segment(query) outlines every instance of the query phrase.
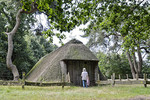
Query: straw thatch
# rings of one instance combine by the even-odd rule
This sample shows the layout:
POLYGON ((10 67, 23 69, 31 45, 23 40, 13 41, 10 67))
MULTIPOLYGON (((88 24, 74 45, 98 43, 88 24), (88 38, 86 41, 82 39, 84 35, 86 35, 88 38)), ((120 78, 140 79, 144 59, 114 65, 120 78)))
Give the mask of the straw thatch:
POLYGON ((35 82, 40 81, 46 81, 50 82, 51 81, 56 82, 61 81, 62 77, 62 75, 60 61, 67 60, 71 60, 90 61, 94 61, 98 62, 98 60, 94 54, 81 42, 77 40, 74 39, 69 42, 65 44, 65 45, 50 53, 40 59, 37 63, 31 70, 27 75, 27 80, 35 82))

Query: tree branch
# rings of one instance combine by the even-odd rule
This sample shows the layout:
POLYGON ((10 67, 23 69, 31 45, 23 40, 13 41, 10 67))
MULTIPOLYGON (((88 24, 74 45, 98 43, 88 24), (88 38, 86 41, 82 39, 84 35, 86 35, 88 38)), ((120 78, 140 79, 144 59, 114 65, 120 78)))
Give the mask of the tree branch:
POLYGON ((10 32, 6 34, 10 34, 14 35, 16 32, 19 26, 20 22, 20 17, 21 13, 23 10, 24 9, 20 9, 17 13, 16 18, 16 23, 14 27, 11 32, 10 32))
POLYGON ((30 14, 35 12, 39 9, 35 8, 30 11, 27 11, 23 10, 22 13, 30 14))
POLYGON ((144 1, 144 0, 140 2, 139 1, 139 5, 138 3, 135 7, 131 8, 127 15, 126 15, 124 19, 121 20, 123 20, 127 19, 129 14, 135 10, 136 8, 140 6, 140 3, 141 5, 144 1))
POLYGON ((108 38, 113 35, 119 37, 117 36, 121 36, 122 35, 116 33, 114 34, 105 35, 104 38, 108 38))
POLYGON ((5 15, 9 23, 11 23, 11 19, 10 18, 6 13, 3 8, 1 10, 4 15, 5 15))
POLYGON ((138 3, 140 4, 138 4, 133 8, 130 10, 133 11, 144 2, 144 0, 140 2, 138 3))
POLYGON ((37 8, 38 6, 38 5, 35 0, 33 3, 32 1, 31 8, 33 8, 29 11, 27 11, 23 10, 22 13, 30 14, 35 12, 39 9, 37 8))
POLYGON ((140 49, 144 49, 146 53, 150 53, 150 51, 147 50, 147 47, 140 47, 140 49))

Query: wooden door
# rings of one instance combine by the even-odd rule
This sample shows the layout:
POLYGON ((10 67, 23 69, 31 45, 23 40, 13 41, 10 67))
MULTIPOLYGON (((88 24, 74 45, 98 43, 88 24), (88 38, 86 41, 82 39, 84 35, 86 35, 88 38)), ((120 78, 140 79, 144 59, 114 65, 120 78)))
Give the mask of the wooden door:
POLYGON ((70 76, 70 79, 71 83, 72 83, 77 86, 81 86, 81 75, 80 66, 80 62, 78 61, 67 61, 67 74, 69 71, 70 76))
POLYGON ((95 83, 95 73, 94 75, 95 71, 95 66, 94 62, 86 61, 68 61, 66 62, 67 68, 67 74, 69 71, 70 77, 70 79, 71 83, 72 83, 77 86, 82 86, 82 81, 81 77, 82 69, 85 68, 86 68, 87 71, 89 76, 90 81, 90 85, 93 86, 95 83))

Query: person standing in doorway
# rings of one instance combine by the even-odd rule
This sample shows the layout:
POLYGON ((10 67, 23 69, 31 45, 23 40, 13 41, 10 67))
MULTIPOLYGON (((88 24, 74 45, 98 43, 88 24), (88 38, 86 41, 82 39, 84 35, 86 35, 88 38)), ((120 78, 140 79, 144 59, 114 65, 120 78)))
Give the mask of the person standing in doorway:
POLYGON ((88 73, 86 70, 86 68, 83 68, 83 70, 81 74, 83 85, 83 87, 87 87, 87 83, 88 73))

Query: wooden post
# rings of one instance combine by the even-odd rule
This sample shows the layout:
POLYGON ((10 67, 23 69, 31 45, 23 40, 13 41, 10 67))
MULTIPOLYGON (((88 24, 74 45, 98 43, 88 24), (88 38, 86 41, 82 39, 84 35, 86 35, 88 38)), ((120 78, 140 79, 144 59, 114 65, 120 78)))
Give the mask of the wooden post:
POLYGON ((111 80, 113 80, 113 75, 111 75, 111 80))
POLYGON ((115 84, 115 73, 113 73, 112 78, 112 86, 116 85, 115 84))
POLYGON ((65 78, 67 73, 67 69, 66 65, 64 61, 60 61, 61 68, 62 76, 62 88, 64 88, 65 82, 65 78))
POLYGON ((68 83, 72 82, 70 80, 70 75, 68 71, 68 83))
POLYGON ((40 86, 42 86, 42 80, 40 80, 40 86))
POLYGON ((62 75, 62 89, 64 89, 65 81, 65 77, 63 73, 62 75))
POLYGON ((113 80, 115 80, 115 73, 113 73, 113 80))
POLYGON ((98 82, 100 80, 99 75, 98 73, 98 82))
POLYGON ((121 82, 121 77, 119 73, 119 79, 121 82))
POLYGON ((98 85, 99 87, 100 83, 99 75, 98 73, 98 78, 97 83, 98 81, 98 85))
POLYGON ((113 87, 113 75, 111 75, 111 84, 113 87))
POLYGON ((136 74, 136 80, 138 80, 138 74, 136 74))
POLYGON ((128 82, 129 80, 128 74, 127 73, 126 75, 128 82))
POLYGON ((145 84, 144 82, 144 87, 147 87, 147 74, 144 73, 144 78, 145 84))
POLYGON ((25 72, 22 72, 22 89, 24 89, 25 81, 25 72))

